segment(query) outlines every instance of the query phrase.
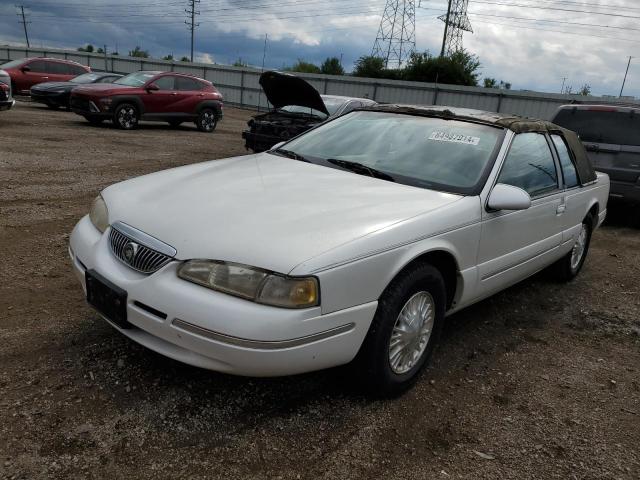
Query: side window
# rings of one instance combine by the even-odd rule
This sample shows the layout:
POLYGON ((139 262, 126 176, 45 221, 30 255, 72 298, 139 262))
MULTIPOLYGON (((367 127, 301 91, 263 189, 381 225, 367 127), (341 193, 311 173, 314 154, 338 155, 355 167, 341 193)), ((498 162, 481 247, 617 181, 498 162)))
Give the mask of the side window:
POLYGON ((30 72, 35 73, 48 73, 47 64, 47 62, 40 60, 30 62, 27 66, 30 68, 30 72))
POLYGON ((54 74, 67 75, 71 74, 66 64, 55 62, 47 62, 47 70, 48 72, 54 74))
POLYGON ((67 65, 68 70, 70 75, 80 75, 86 73, 87 73, 85 69, 79 66, 75 65, 67 65))
POLYGON ((176 77, 176 89, 182 91, 194 91, 201 90, 204 86, 199 82, 190 78, 180 77, 176 77))
POLYGON ((514 139, 497 182, 519 187, 528 192, 531 197, 535 197, 558 188, 558 178, 555 163, 548 144, 544 135, 537 133, 526 133, 517 135, 514 139))
POLYGON ((563 138, 559 135, 551 135, 554 144, 559 158, 566 187, 571 188, 579 185, 575 166, 568 148, 563 138))
POLYGON ((174 90, 174 77, 172 76, 164 76, 157 79, 152 83, 154 83, 158 86, 160 90, 174 90))
POLYGON ((106 76, 101 78, 100 78, 97 83, 111 83, 115 81, 118 77, 112 76, 106 76))

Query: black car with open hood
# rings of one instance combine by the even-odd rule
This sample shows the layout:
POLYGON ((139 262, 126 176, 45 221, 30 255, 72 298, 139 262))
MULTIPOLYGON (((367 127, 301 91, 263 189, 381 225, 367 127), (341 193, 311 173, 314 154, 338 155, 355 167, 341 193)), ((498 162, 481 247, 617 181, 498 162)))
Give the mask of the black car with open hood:
POLYGON ((355 98, 331 95, 321 95, 313 86, 303 79, 291 74, 272 71, 267 71, 261 75, 259 82, 273 110, 267 113, 255 116, 248 123, 249 129, 244 131, 242 135, 245 140, 245 147, 255 152, 259 152, 267 150, 277 143, 288 140, 298 135, 331 117, 342 115, 357 108, 374 105, 376 103, 366 98, 355 98))

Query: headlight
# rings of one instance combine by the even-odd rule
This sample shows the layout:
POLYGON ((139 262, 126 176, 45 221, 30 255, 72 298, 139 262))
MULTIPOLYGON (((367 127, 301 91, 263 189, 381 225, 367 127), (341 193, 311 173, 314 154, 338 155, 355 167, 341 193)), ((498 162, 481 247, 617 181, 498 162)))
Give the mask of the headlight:
POLYGON ((260 303, 283 308, 307 308, 319 305, 319 288, 317 279, 313 277, 291 277, 274 273, 257 268, 235 263, 207 260, 191 260, 183 264, 178 271, 178 276, 183 279, 211 289, 260 303))
POLYGON ((103 199, 101 194, 94 199, 89 215, 90 219, 93 224, 100 232, 104 232, 109 225, 108 216, 108 210, 106 204, 103 199))

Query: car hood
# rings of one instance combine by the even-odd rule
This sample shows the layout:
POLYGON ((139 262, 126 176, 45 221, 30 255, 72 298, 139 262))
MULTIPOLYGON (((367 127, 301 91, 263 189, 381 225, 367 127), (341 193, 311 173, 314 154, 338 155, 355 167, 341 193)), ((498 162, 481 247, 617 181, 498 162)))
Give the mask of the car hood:
POLYGON ((120 220, 176 248, 178 259, 204 258, 242 263, 284 273, 290 272, 296 265, 355 240, 385 229, 389 230, 394 224, 460 200, 460 196, 398 184, 345 171, 289 159, 266 153, 201 163, 155 173, 113 185, 102 192, 108 206, 110 224, 120 220))
POLYGON ((112 83, 108 84, 87 84, 74 88, 73 93, 86 94, 103 94, 108 93, 113 91, 130 90, 135 90, 138 88, 129 86, 112 83))
POLYGON ((63 89, 70 89, 80 84, 70 82, 48 82, 35 85, 30 89, 40 91, 49 91, 63 89))
POLYGON ((269 102, 276 108, 281 108, 286 106, 293 105, 315 109, 329 115, 325 105, 318 91, 311 85, 302 78, 289 74, 272 71, 266 71, 260 77, 259 82, 262 87, 269 102))

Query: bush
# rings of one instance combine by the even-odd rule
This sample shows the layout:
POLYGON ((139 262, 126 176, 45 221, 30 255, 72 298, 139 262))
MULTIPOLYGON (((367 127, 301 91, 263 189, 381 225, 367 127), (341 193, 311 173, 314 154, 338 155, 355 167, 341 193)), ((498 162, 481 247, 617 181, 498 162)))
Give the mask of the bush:
POLYGON ((307 62, 301 59, 297 59, 299 60, 291 67, 287 69, 292 72, 305 73, 321 73, 321 69, 313 63, 307 62))
POLYGON ((345 72, 344 69, 340 63, 340 60, 336 57, 326 58, 321 67, 321 73, 325 74, 334 75, 344 75, 345 72))

